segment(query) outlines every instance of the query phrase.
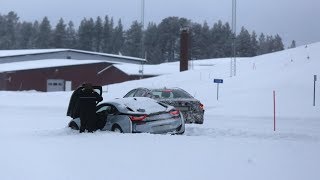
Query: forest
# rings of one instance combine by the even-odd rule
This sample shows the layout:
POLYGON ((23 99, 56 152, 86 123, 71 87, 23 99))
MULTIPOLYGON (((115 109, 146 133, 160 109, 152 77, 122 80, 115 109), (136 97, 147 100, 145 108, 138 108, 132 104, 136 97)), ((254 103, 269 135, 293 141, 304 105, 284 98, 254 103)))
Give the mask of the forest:
MULTIPOLYGON (((12 11, 7 14, 0 14, 0 50, 21 49, 37 49, 60 48, 75 49, 121 55, 144 58, 146 58, 149 64, 157 64, 165 62, 171 62, 179 60, 180 48, 180 32, 182 28, 188 28, 189 36, 189 59, 195 60, 200 59, 232 57, 232 42, 235 37, 236 45, 236 57, 250 57, 283 50, 284 46, 282 39, 278 34, 274 35, 269 35, 262 33, 258 34, 254 31, 250 32, 244 27, 235 35, 232 31, 228 22, 218 21, 211 26, 206 22, 200 23, 189 20, 185 18, 175 17, 168 17, 164 19, 158 24, 151 22, 144 27, 139 21, 133 21, 128 29, 124 29, 121 19, 115 20, 110 16, 91 18, 83 18, 77 28, 72 21, 66 22, 61 18, 54 26, 46 16, 40 21, 36 20, 33 22, 20 21, 17 13, 12 11)), ((295 41, 292 41, 291 48, 295 47, 295 41)))

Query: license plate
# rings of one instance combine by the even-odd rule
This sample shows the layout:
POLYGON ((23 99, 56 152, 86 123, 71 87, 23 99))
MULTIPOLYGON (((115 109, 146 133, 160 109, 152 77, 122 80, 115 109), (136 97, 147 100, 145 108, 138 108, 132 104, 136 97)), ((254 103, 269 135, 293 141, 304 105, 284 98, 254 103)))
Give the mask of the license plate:
POLYGON ((171 126, 169 125, 160 125, 162 126, 158 126, 152 127, 153 132, 154 131, 163 131, 171 129, 171 126))

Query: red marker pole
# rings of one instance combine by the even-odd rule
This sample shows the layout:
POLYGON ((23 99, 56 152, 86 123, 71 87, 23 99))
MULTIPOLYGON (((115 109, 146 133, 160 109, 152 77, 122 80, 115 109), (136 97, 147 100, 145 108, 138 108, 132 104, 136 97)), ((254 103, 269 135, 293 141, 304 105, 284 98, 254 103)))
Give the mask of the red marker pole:
POLYGON ((276 131, 276 123, 275 110, 276 110, 275 105, 276 105, 275 100, 275 91, 273 91, 273 97, 274 111, 274 131, 276 131))

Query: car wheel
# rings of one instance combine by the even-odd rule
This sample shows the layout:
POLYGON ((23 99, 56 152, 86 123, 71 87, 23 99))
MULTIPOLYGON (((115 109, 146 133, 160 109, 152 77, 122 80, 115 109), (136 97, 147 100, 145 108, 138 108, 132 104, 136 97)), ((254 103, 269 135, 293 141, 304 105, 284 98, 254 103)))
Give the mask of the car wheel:
POLYGON ((183 131, 175 134, 179 135, 183 135, 185 132, 185 131, 183 131))
POLYGON ((118 126, 120 125, 115 125, 112 129, 113 132, 122 133, 124 132, 122 130, 121 127, 118 126))
POLYGON ((69 127, 74 130, 79 130, 79 128, 77 124, 73 121, 72 120, 69 124, 69 127))
POLYGON ((196 119, 194 123, 199 124, 203 124, 204 120, 204 118, 202 114, 199 118, 200 119, 196 119))
POLYGON ((203 124, 203 118, 202 120, 196 121, 194 122, 197 124, 203 124))
POLYGON ((203 124, 203 120, 199 121, 195 121, 196 124, 203 124))
POLYGON ((180 135, 184 134, 185 130, 181 131, 181 129, 183 125, 181 125, 176 129, 176 133, 174 134, 179 135, 180 135))

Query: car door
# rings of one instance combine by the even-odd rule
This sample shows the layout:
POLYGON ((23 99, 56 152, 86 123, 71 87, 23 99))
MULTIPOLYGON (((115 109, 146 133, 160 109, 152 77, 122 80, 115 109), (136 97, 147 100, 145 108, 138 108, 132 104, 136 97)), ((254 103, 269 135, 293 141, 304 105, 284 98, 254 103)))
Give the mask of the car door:
POLYGON ((102 128, 100 129, 105 130, 107 130, 112 131, 112 127, 116 124, 116 125, 120 126, 120 128, 124 130, 127 129, 128 125, 128 121, 126 119, 128 118, 122 118, 127 116, 125 115, 119 115, 119 112, 115 106, 111 104, 104 103, 97 106, 96 114, 97 114, 99 121, 103 122, 103 121, 105 122, 105 126, 102 128))
MULTIPOLYGON (((82 85, 81 87, 77 88, 72 94, 70 98, 69 104, 67 112, 67 116, 69 116, 74 119, 79 117, 80 115, 79 108, 79 104, 80 92, 83 87, 82 85)), ((102 93, 102 87, 100 86, 92 86, 92 87, 101 97, 102 93)))

